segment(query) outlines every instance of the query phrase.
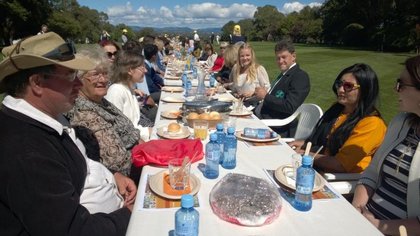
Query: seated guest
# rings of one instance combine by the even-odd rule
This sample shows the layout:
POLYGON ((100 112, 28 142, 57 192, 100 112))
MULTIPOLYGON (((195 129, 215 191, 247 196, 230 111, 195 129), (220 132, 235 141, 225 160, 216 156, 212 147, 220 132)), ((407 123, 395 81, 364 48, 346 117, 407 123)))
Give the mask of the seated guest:
MULTIPOLYGON (((136 83, 135 87, 136 87, 135 93, 140 104, 141 109, 140 110, 141 116, 140 121, 148 120, 153 123, 155 120, 158 108, 156 104, 160 98, 160 91, 150 95, 147 84, 146 79, 143 79, 140 83, 136 83), (156 98, 156 102, 155 101, 156 98)), ((126 51, 131 51, 140 55, 142 54, 143 48, 140 42, 132 40, 130 40, 124 45, 123 50, 126 51)), ((148 125, 143 123, 142 123, 142 125, 148 125)))
POLYGON ((224 64, 224 52, 226 48, 228 45, 228 43, 224 42, 222 42, 220 46, 220 49, 219 54, 218 54, 213 66, 211 69, 212 72, 219 72, 222 68, 224 64))
MULTIPOLYGON (((282 40, 276 44, 274 51, 275 51, 277 65, 281 72, 277 79, 272 84, 271 89, 266 89, 262 87, 256 89, 256 96, 263 101, 255 108, 254 112, 257 117, 261 119, 283 119, 291 116, 304 101, 308 95, 310 90, 310 83, 308 74, 300 68, 296 61, 296 54, 295 49, 292 43, 286 40, 282 40)), ((289 124, 281 127, 273 127, 273 130, 283 137, 293 137, 294 135, 297 124, 297 120, 289 124)))
POLYGON ((399 228, 402 224, 406 228, 408 235, 420 235, 420 144, 420 55, 406 60, 405 66, 396 82, 395 90, 398 94, 399 106, 401 113, 394 118, 389 125, 384 141, 380 147, 376 152, 372 161, 367 169, 365 170, 356 187, 352 205, 385 235, 399 235, 399 228))
POLYGON ((156 61, 155 63, 157 67, 160 72, 161 75, 164 75, 166 68, 166 67, 164 64, 164 43, 161 39, 157 38, 155 38, 154 43, 158 48, 158 52, 156 61))
POLYGON ((260 98, 254 97, 256 88, 261 87, 265 88, 266 90, 270 90, 270 84, 268 75, 264 67, 256 62, 256 58, 255 53, 253 49, 250 44, 244 43, 239 47, 238 52, 238 56, 236 64, 234 65, 230 74, 230 77, 233 82, 231 89, 235 97, 241 97, 245 98, 244 103, 246 106, 252 105, 254 106, 258 104, 260 98))
POLYGON ((2 178, 0 185, 0 235, 121 235, 125 235, 132 209, 132 204, 107 214, 103 213, 92 214, 79 202, 86 179, 87 168, 85 159, 58 120, 61 115, 71 109, 82 85, 77 76, 77 70, 92 70, 96 66, 87 59, 74 54, 74 48, 53 32, 22 39, 18 44, 3 48, 2 53, 6 56, 0 64, 0 93, 6 93, 0 112, 0 171, 2 178))
MULTIPOLYGON (((324 172, 359 173, 366 169, 371 161, 374 154, 382 142, 386 131, 386 126, 376 107, 376 103, 378 99, 379 87, 376 73, 367 64, 356 64, 342 70, 334 82, 332 87, 333 91, 337 97, 337 102, 332 105, 324 114, 318 122, 311 135, 306 142, 312 142, 313 151, 322 146, 324 147, 323 151, 315 157, 314 163, 314 167, 319 170, 324 172)), ((290 143, 289 145, 294 146, 299 150, 304 143, 301 139, 290 143)))
POLYGON ((104 40, 99 43, 99 44, 104 50, 110 62, 113 63, 115 60, 116 55, 120 49, 120 47, 114 41, 110 40, 104 40))
MULTIPOLYGON (((92 70, 84 72, 79 72, 79 77, 83 84, 74 107, 67 115, 71 124, 76 131, 78 138, 82 141, 86 148, 86 152, 88 157, 93 160, 99 161, 107 167, 112 173, 119 172, 129 177, 132 163, 131 160, 131 148, 138 144, 140 139, 140 134, 139 130, 135 128, 129 118, 125 116, 121 110, 104 98, 107 93, 109 80, 108 73, 110 64, 108 64, 97 50, 93 49, 89 51, 81 51, 80 54, 86 56, 95 63, 96 67, 92 70)), ((120 86, 118 83, 114 86, 120 86)))
POLYGON ((160 92, 162 87, 164 86, 164 82, 162 78, 155 70, 152 64, 156 62, 157 58, 158 50, 157 46, 152 44, 146 44, 144 47, 144 52, 146 72, 145 75, 149 91, 151 94, 156 92, 160 92))
POLYGON ((135 88, 136 83, 140 83, 144 79, 146 71, 143 56, 142 56, 135 52, 129 51, 123 51, 117 55, 116 62, 112 66, 112 71, 111 80, 112 84, 107 91, 105 98, 121 111, 141 133, 141 137, 143 141, 148 141, 150 134, 150 127, 153 127, 153 122, 144 117, 141 117, 140 106, 136 96, 138 91, 135 88))
POLYGON ((206 67, 211 68, 213 67, 217 57, 218 57, 218 55, 214 50, 213 46, 209 43, 205 46, 204 50, 208 56, 206 60, 206 67))
POLYGON ((216 75, 216 80, 225 87, 228 87, 234 82, 230 80, 230 74, 233 67, 236 64, 238 56, 239 45, 237 44, 232 45, 232 44, 227 46, 223 53, 224 61, 223 67, 222 68, 216 75))
POLYGON ((79 149, 86 161, 87 165, 87 174, 82 193, 80 197, 80 204, 87 208, 91 214, 100 212, 105 213, 109 213, 119 209, 122 207, 134 204, 137 189, 135 183, 129 178, 118 172, 112 173, 102 164, 87 157, 85 146, 81 140, 77 138, 76 130, 72 128, 68 120, 63 115, 58 119, 70 137, 79 149))

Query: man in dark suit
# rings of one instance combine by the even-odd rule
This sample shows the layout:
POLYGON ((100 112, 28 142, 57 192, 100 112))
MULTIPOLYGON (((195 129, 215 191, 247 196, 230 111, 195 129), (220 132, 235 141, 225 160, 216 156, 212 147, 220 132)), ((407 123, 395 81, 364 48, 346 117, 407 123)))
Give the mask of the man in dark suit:
POLYGON ((161 91, 161 87, 164 86, 164 82, 162 78, 155 70, 152 63, 155 63, 157 58, 158 49, 156 45, 150 44, 146 44, 144 47, 145 64, 147 71, 147 73, 145 74, 148 87, 150 94, 161 91))
MULTIPOLYGON (((304 101, 309 93, 310 89, 310 83, 308 74, 299 67, 296 63, 296 56, 295 49, 292 43, 283 39, 275 45, 276 61, 281 73, 272 84, 271 88, 268 92, 264 87, 256 88, 256 96, 260 99, 264 99, 256 108, 254 112, 261 119, 283 119, 288 117, 293 114, 304 101)), ((293 137, 297 124, 296 120, 288 125, 280 127, 273 127, 274 130, 282 136, 287 137, 293 137)))

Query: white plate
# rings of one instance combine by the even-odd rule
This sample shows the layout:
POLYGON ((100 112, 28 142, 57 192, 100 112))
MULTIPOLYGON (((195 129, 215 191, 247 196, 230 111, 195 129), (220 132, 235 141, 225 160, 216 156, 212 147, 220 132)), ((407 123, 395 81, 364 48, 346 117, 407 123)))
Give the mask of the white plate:
POLYGON ((165 86, 161 88, 162 91, 169 92, 183 92, 184 90, 184 88, 180 87, 173 87, 169 86, 165 86))
MULTIPOLYGON (((158 195, 168 199, 181 199, 181 195, 170 195, 165 193, 163 189, 163 177, 165 173, 168 174, 168 170, 164 170, 154 175, 149 177, 149 185, 151 190, 158 195)), ((190 184, 191 192, 188 194, 195 195, 199 190, 201 185, 200 181, 194 174, 190 174, 190 184)))
POLYGON ((178 80, 182 77, 181 76, 167 75, 164 76, 165 79, 174 80, 178 80))
POLYGON ((220 97, 219 96, 218 101, 225 102, 232 102, 236 99, 233 98, 227 97, 220 97))
POLYGON ((161 116, 167 119, 176 119, 180 117, 180 111, 178 110, 171 110, 169 111, 163 111, 161 114, 161 116), (179 113, 179 115, 176 115, 176 113, 179 113))
MULTIPOLYGON (((293 167, 290 165, 283 165, 276 169, 275 173, 274 174, 275 177, 280 183, 282 185, 289 189, 296 190, 295 181, 290 177, 293 176, 293 167)), ((314 185, 313 192, 316 192, 320 190, 324 187, 325 183, 324 179, 319 173, 315 172, 315 180, 314 185)))
POLYGON ((161 99, 163 102, 172 103, 183 103, 186 101, 182 98, 170 97, 165 97, 161 99))
POLYGON ((167 126, 164 126, 157 129, 157 135, 159 135, 161 137, 168 139, 183 139, 188 138, 191 134, 191 133, 188 128, 189 127, 182 126, 180 132, 176 133, 172 133, 167 131, 167 126))
POLYGON ((243 111, 239 113, 240 112, 232 111, 228 114, 231 116, 249 116, 253 114, 253 112, 246 109, 243 109, 243 111))
POLYGON ((270 142, 278 140, 280 137, 281 136, 274 137, 276 138, 263 139, 251 138, 243 136, 242 137, 243 131, 237 131, 236 133, 235 131, 235 136, 240 139, 247 141, 254 142, 270 142))

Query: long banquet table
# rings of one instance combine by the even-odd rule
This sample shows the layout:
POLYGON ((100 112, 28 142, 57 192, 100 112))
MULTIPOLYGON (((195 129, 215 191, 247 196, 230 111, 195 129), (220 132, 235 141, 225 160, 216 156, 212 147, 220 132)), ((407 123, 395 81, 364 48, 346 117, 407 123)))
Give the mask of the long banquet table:
MULTIPOLYGON (((215 184, 224 176, 229 173, 240 173, 269 180, 263 169, 269 169, 274 170, 281 165, 290 164, 291 156, 294 152, 286 143, 280 140, 280 145, 262 146, 253 146, 238 140, 237 161, 237 167, 232 170, 227 170, 220 167, 220 174, 218 178, 211 180, 204 177, 197 167, 199 163, 205 163, 204 159, 191 165, 191 172, 198 177, 201 182, 201 187, 197 194, 200 206, 196 209, 200 212, 199 234, 204 236, 209 235, 306 235, 366 235, 373 236, 382 234, 347 202, 342 196, 334 199, 324 199, 314 200, 312 209, 308 212, 300 212, 294 209, 286 200, 282 199, 282 208, 279 217, 270 224, 258 227, 248 227, 236 225, 222 220, 214 214, 209 203, 209 194, 215 184)), ((174 213, 179 208, 156 209, 143 209, 142 205, 147 184, 147 176, 157 173, 164 168, 149 166, 144 166, 139 184, 136 201, 129 224, 127 235, 131 236, 140 235, 171 235, 174 225, 174 213)), ((152 139, 157 139, 156 128, 167 125, 170 121, 160 117, 161 111, 177 109, 183 104, 177 103, 166 103, 161 101, 159 107, 152 139)), ((230 118, 230 124, 235 123, 237 131, 246 127, 265 127, 262 122, 253 116, 252 118, 230 118)), ((182 93, 174 93, 162 92, 161 98, 169 96, 182 98, 182 93)), ((220 96, 231 96, 227 94, 220 96)))

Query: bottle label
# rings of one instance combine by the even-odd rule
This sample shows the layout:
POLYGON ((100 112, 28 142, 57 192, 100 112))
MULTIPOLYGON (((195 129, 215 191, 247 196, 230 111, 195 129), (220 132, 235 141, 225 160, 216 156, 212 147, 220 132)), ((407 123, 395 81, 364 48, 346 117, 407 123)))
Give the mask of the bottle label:
POLYGON ((297 172, 296 191, 303 194, 311 194, 314 186, 314 171, 308 171, 306 167, 306 169, 300 169, 303 167, 299 167, 297 172))
POLYGON ((218 150, 214 150, 212 151, 211 151, 206 154, 206 158, 211 161, 218 161, 220 157, 220 151, 218 150))

